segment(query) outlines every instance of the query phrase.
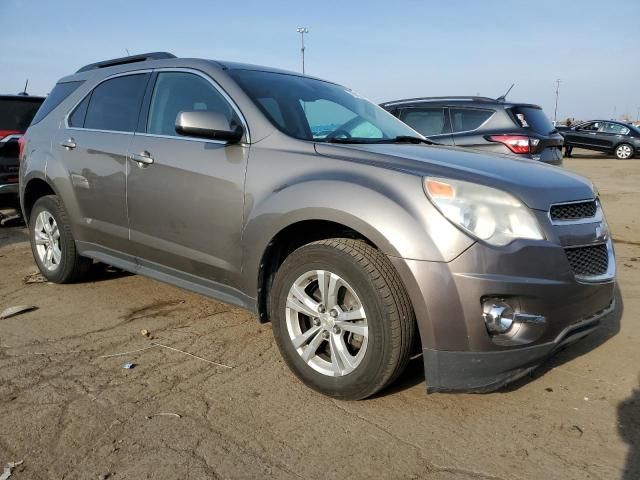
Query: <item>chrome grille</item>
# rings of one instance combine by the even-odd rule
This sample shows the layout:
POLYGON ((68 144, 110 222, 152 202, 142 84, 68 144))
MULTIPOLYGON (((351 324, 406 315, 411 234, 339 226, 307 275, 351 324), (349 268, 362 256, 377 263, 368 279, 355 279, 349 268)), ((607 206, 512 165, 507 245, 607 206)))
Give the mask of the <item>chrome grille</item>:
POLYGON ((595 200, 585 201, 565 204, 553 205, 550 210, 550 216, 553 221, 560 220, 558 221, 569 220, 576 220, 594 217, 597 211, 597 204, 595 200))
POLYGON ((551 220, 577 220, 594 217, 598 208, 595 200, 589 200, 585 202, 565 203, 561 205, 552 205, 549 213, 551 216, 551 220))
POLYGON ((608 250, 606 244, 599 244, 599 245, 568 248, 564 249, 573 272, 577 276, 595 276, 607 273, 608 267, 608 250))

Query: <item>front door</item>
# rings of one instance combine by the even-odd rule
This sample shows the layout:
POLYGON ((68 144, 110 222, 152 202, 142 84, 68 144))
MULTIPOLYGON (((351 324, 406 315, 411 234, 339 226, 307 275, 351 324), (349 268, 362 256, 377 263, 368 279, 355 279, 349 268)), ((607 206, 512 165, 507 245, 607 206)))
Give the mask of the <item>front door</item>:
POLYGON ((238 114, 211 80, 195 72, 183 71, 159 71, 154 76, 148 110, 143 113, 140 129, 133 137, 129 151, 127 192, 130 232, 135 251, 141 266, 197 284, 209 281, 230 285, 236 284, 241 265, 241 250, 240 243, 243 215, 244 179, 249 149, 244 143, 235 144, 182 136, 175 132, 176 116, 183 111, 211 111, 223 113, 231 123, 240 122, 238 114))

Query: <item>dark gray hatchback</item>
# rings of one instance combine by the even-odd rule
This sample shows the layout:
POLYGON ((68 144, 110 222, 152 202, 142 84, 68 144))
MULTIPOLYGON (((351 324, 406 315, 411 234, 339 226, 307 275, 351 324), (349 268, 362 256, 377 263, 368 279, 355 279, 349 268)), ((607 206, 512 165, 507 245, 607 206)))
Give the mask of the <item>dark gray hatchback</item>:
POLYGON ((525 159, 496 157, 468 150, 436 146, 384 110, 346 88, 326 81, 265 67, 151 54, 97 63, 62 79, 52 92, 49 113, 35 120, 25 135, 20 174, 20 193, 35 260, 45 278, 60 283, 80 280, 95 260, 186 288, 253 311, 261 321, 271 321, 276 342, 287 364, 304 383, 323 393, 345 399, 363 399, 390 384, 402 372, 412 354, 423 351, 428 391, 484 391, 494 389, 536 367, 555 350, 593 331, 614 307, 615 257, 597 192, 590 181, 568 171, 525 159))
POLYGON ((506 102, 485 97, 426 97, 388 102, 380 105, 422 134, 440 144, 472 148, 489 153, 503 153, 536 160, 555 165, 561 165, 563 138, 555 128, 540 106, 531 104, 506 102))

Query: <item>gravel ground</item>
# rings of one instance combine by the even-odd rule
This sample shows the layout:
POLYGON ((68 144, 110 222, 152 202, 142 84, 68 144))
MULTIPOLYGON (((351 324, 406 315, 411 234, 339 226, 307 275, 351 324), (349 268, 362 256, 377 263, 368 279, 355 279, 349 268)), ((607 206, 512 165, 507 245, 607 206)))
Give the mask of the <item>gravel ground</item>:
POLYGON ((640 479, 640 214, 640 160, 618 161, 603 156, 583 155, 567 161, 566 167, 593 178, 599 189, 616 243, 621 300, 618 309, 600 331, 560 353, 530 377, 500 392, 483 395, 426 395, 421 359, 414 360, 396 385, 376 397, 362 402, 338 402, 309 391, 287 370, 276 349, 269 325, 260 325, 250 313, 138 276, 129 275, 98 266, 87 283, 63 286, 40 282, 27 241, 27 231, 21 227, 0 228, 0 310, 12 305, 33 304, 39 309, 0 321, 0 471, 9 462, 24 461, 13 469, 12 479, 121 479, 300 478, 557 479, 640 479), (122 369, 124 362, 135 362, 134 369, 122 369), (152 339, 139 334, 142 329, 149 329, 152 339))

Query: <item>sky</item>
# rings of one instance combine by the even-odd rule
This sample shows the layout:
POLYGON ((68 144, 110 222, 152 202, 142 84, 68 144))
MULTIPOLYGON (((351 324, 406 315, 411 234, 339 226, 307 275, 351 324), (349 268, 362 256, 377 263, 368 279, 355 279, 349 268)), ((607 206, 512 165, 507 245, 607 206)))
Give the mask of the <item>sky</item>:
POLYGON ((0 0, 0 93, 18 93, 28 77, 30 94, 47 94, 58 79, 88 63, 142 52, 167 51, 181 57, 196 57, 245 62, 299 71, 301 64, 299 25, 310 29, 306 39, 306 73, 343 84, 375 102, 422 96, 463 95, 500 96, 515 82, 508 99, 539 104, 553 119, 557 78, 561 80, 557 119, 621 118, 625 114, 635 121, 640 115, 640 0, 523 1, 519 0, 336 1, 332 0, 297 1, 115 0, 0 0))

